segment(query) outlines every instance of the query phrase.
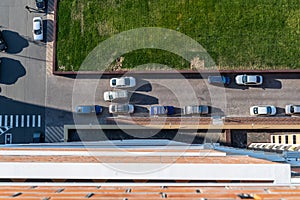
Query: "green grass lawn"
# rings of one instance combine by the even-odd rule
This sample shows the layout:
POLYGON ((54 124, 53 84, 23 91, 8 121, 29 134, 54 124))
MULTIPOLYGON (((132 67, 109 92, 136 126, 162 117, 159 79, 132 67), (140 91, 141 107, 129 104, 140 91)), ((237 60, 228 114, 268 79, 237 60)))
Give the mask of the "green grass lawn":
MULTIPOLYGON (((116 34, 139 27, 161 27, 179 31, 199 42, 207 51, 221 69, 300 69, 300 0, 172 0, 64 0, 59 2, 58 11, 57 61, 59 69, 72 70, 77 70, 85 58, 98 44, 116 34)), ((127 69, 148 63, 158 63, 179 69, 189 69, 189 62, 172 53, 156 49, 142 49, 125 54, 122 68, 127 69)), ((97 70, 91 66, 90 70, 97 70)))

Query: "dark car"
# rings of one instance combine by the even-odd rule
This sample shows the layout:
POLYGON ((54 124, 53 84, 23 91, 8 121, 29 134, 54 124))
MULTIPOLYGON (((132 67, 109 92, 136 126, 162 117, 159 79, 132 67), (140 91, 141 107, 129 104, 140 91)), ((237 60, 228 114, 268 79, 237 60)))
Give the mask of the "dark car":
POLYGON ((36 2, 36 7, 40 10, 46 9, 45 8, 45 0, 35 0, 36 2))
POLYGON ((227 86, 229 85, 231 81, 230 77, 224 76, 208 76, 208 82, 209 84, 218 85, 223 85, 227 86))
POLYGON ((175 110, 174 112, 175 108, 172 106, 151 106, 150 109, 150 116, 157 115, 170 115, 174 114, 175 110))
POLYGON ((102 107, 98 105, 78 105, 77 107, 76 105, 75 111, 76 113, 81 114, 89 114, 93 113, 100 114, 102 111, 102 107))
POLYGON ((7 48, 7 44, 4 39, 2 33, 1 29, 0 31, 0 51, 6 51, 7 48))

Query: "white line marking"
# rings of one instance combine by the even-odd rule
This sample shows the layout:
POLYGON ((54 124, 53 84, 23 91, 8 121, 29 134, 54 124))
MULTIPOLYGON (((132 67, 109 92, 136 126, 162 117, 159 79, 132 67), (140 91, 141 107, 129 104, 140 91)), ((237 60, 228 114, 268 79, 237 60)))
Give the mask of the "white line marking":
POLYGON ((30 115, 27 115, 27 127, 31 126, 30 125, 30 115))
POLYGON ((16 115, 15 127, 19 127, 18 126, 19 115, 16 115))
POLYGON ((10 127, 13 128, 13 115, 10 115, 10 127))
POLYGON ((6 115, 5 114, 4 126, 7 127, 8 120, 8 116, 6 115))
POLYGON ((38 127, 41 127, 41 115, 38 115, 38 127))
POLYGON ((24 127, 24 115, 21 115, 21 127, 24 127))
POLYGON ((0 115, 0 128, 2 125, 2 115, 0 115))
POLYGON ((35 115, 32 115, 32 127, 35 127, 35 115))

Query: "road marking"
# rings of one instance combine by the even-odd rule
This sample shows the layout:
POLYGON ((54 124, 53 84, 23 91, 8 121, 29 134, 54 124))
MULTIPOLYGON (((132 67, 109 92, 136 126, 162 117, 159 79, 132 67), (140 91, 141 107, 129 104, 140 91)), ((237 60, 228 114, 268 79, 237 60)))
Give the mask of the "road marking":
POLYGON ((7 127, 8 117, 9 116, 5 115, 4 126, 7 127))
POLYGON ((2 125, 2 115, 0 115, 0 128, 2 125))
POLYGON ((38 115, 38 127, 41 127, 41 115, 38 115))
POLYGON ((21 127, 24 127, 24 115, 21 115, 21 127))
POLYGON ((35 115, 32 115, 32 127, 35 127, 35 115))
POLYGON ((10 115, 10 126, 12 129, 13 125, 13 115, 10 115))
POLYGON ((30 125, 30 115, 27 115, 27 127, 31 126, 30 125))
POLYGON ((18 123, 19 118, 19 115, 16 115, 15 127, 19 127, 18 126, 19 121, 18 123))

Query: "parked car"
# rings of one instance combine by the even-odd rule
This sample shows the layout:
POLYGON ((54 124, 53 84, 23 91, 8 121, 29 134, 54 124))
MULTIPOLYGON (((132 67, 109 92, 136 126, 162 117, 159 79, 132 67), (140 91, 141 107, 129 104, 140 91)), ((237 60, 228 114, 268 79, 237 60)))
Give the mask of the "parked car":
POLYGON ((119 78, 112 78, 110 81, 110 86, 114 88, 124 88, 135 87, 136 85, 136 79, 133 77, 123 77, 119 78))
POLYGON ((174 114, 175 110, 176 109, 172 106, 162 106, 158 105, 156 106, 151 106, 150 109, 150 116, 157 115, 170 115, 174 114))
POLYGON ((33 38, 36 42, 37 41, 43 40, 43 21, 41 17, 34 17, 33 20, 33 38))
POLYGON ((245 75, 237 75, 235 78, 236 84, 241 85, 262 85, 263 81, 263 77, 260 75, 249 75, 243 74, 245 75))
POLYGON ((45 0, 35 0, 36 4, 36 8, 37 6, 38 10, 42 10, 45 9, 45 3, 46 5, 45 0))
POLYGON ((197 114, 204 115, 209 113, 209 107, 205 105, 192 105, 188 106, 185 106, 183 109, 183 115, 188 115, 197 114))
POLYGON ((109 113, 116 114, 129 114, 134 112, 134 106, 131 104, 112 104, 114 105, 110 105, 109 108, 109 113))
POLYGON ((7 49, 7 45, 6 40, 5 42, 1 29, 0 31, 0 51, 6 51, 7 49))
POLYGON ((276 107, 271 105, 266 105, 268 106, 254 106, 250 107, 250 115, 256 116, 259 115, 275 115, 276 113, 276 107))
POLYGON ((98 105, 78 105, 77 107, 76 105, 75 111, 76 113, 81 114, 93 114, 91 113, 100 114, 102 111, 102 107, 98 105))
POLYGON ((291 104, 287 105, 285 107, 285 112, 287 115, 300 114, 300 105, 296 105, 291 104))
POLYGON ((128 94, 127 90, 116 90, 114 91, 108 91, 104 92, 104 100, 107 101, 111 101, 121 99, 126 99, 128 98, 128 94))
POLYGON ((230 77, 224 76, 208 76, 208 83, 214 85, 223 85, 227 86, 229 85, 231 81, 230 77))

